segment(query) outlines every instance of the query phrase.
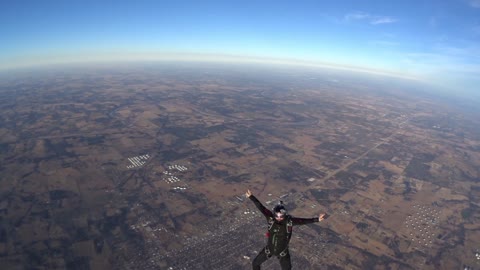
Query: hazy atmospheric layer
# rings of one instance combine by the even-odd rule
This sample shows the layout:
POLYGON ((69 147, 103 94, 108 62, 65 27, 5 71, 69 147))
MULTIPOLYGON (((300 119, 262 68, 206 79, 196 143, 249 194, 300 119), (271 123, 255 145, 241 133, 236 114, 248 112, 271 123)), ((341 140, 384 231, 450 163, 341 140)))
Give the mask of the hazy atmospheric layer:
POLYGON ((427 0, 423 1, 335 1, 330 3, 322 1, 200 1, 141 1, 134 4, 120 1, 83 1, 79 2, 63 1, 11 1, 0 4, 0 69, 9 69, 42 64, 114 60, 177 59, 230 61, 248 58, 258 61, 318 64, 389 74, 426 81, 452 94, 476 95, 475 86, 480 84, 480 20, 480 2, 476 0, 459 0, 439 1, 427 0))

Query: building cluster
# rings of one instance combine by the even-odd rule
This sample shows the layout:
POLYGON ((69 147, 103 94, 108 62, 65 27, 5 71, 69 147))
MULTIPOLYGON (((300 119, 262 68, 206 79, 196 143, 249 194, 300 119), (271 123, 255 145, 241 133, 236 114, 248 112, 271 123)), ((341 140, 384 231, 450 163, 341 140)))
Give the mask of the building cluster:
POLYGON ((424 205, 414 205, 413 207, 416 211, 413 215, 409 215, 404 222, 405 226, 408 230, 408 235, 411 239, 412 242, 416 242, 423 245, 427 246, 432 244, 436 234, 434 232, 438 225, 439 218, 440 214, 440 210, 424 205))
POLYGON ((252 215, 256 215, 256 212, 249 209, 246 209, 243 213, 246 215, 250 215, 248 214, 252 215))
POLYGON ((146 155, 141 155, 127 158, 129 159, 130 165, 126 165, 127 169, 131 169, 135 168, 142 167, 150 157, 149 154, 144 154, 146 155))
POLYGON ((188 170, 188 168, 184 166, 180 165, 177 165, 176 164, 168 166, 168 169, 171 170, 175 169, 176 170, 183 172, 188 170))
POLYGON ((175 176, 172 176, 168 177, 165 181, 168 183, 175 183, 180 181, 181 180, 177 177, 175 176))
MULTIPOLYGON (((163 174, 168 177, 164 178, 163 178, 166 183, 171 184, 180 182, 181 180, 179 177, 175 176, 173 171, 171 170, 175 170, 179 172, 184 172, 188 170, 188 169, 186 166, 174 164, 168 166, 168 170, 164 171, 163 174)), ((172 190, 179 191, 185 190, 188 188, 185 186, 177 186, 172 188, 174 189, 172 190)))

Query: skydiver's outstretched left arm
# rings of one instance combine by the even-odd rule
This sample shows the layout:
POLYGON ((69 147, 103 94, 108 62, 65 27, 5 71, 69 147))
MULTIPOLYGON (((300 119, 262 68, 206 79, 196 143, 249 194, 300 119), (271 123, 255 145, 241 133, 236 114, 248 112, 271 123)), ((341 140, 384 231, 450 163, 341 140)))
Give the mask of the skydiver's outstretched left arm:
POLYGON ((294 225, 303 225, 312 223, 317 222, 324 220, 324 219, 326 215, 327 214, 323 213, 318 216, 320 217, 310 218, 300 218, 292 217, 291 220, 293 224, 294 225))
POLYGON ((249 198, 253 201, 256 206, 260 211, 266 218, 273 217, 273 213, 268 209, 253 195, 252 194, 250 190, 247 190, 246 194, 245 194, 247 198, 249 198))

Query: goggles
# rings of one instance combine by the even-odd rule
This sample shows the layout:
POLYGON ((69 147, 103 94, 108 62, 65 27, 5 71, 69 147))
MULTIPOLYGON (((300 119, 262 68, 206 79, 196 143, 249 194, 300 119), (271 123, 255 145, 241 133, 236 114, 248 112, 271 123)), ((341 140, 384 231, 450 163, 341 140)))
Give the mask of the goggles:
POLYGON ((275 214, 275 218, 285 218, 285 213, 280 212, 276 212, 275 214))

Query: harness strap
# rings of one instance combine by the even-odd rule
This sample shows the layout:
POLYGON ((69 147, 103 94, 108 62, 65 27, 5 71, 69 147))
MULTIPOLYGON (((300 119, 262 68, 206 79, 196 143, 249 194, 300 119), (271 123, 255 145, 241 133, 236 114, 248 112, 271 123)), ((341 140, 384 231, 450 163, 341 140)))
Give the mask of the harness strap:
POLYGON ((269 218, 268 223, 269 227, 268 225, 268 231, 270 231, 270 230, 274 224, 274 220, 271 218, 269 218))
MULTIPOLYGON (((288 252, 289 242, 291 238, 293 227, 293 223, 289 215, 288 214, 287 219, 288 219, 286 224, 287 236, 287 245, 285 249, 281 252, 280 252, 279 256, 282 257, 286 256, 288 252)), ((269 218, 268 223, 269 224, 268 229, 268 233, 274 224, 274 220, 271 218, 269 218)), ((265 248, 265 252, 267 256, 270 256, 271 252, 268 247, 267 245, 265 248)))
POLYGON ((292 234, 293 228, 293 223, 290 217, 291 216, 288 216, 288 220, 286 224, 287 236, 288 242, 290 239, 292 234))
POLYGON ((293 223, 290 217, 291 216, 287 216, 288 220, 286 224, 287 236, 287 245, 285 249, 278 255, 281 257, 283 257, 287 255, 289 246, 289 242, 291 238, 293 227, 293 223))

